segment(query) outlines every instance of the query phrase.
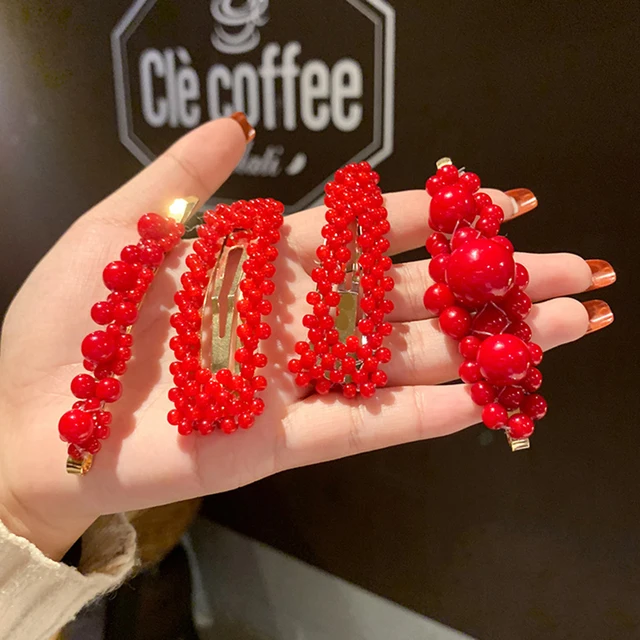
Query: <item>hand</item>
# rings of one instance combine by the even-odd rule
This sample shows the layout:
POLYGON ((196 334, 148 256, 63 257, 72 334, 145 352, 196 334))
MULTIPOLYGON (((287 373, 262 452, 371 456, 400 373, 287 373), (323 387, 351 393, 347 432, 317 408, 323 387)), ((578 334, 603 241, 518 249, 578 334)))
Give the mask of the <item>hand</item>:
MULTIPOLYGON (((267 409, 250 430, 229 436, 221 433, 183 438, 165 420, 171 406, 166 394, 172 386, 169 318, 188 246, 185 241, 165 262, 144 302, 135 331, 134 357, 123 379, 124 395, 113 407, 112 431, 86 477, 71 476, 65 472, 66 446, 58 440, 57 421, 74 401, 68 387, 73 376, 83 371, 79 345, 83 337, 95 328, 88 314, 92 304, 107 295, 101 280, 102 269, 130 242, 137 242, 136 221, 146 211, 164 212, 175 197, 195 195, 204 203, 227 178, 245 151, 243 130, 230 118, 207 123, 184 137, 148 168, 79 219, 37 266, 15 298, 4 323, 0 366, 0 519, 14 532, 31 540, 52 558, 59 558, 98 515, 148 507, 231 489, 280 471, 401 443, 449 434, 478 422, 480 413, 463 384, 436 386, 456 378, 460 360, 454 343, 443 336, 424 308, 421 297, 430 283, 426 261, 395 265, 392 272, 397 284, 392 294, 394 331, 389 343, 394 356, 386 368, 390 384, 372 399, 347 401, 335 394, 321 397, 297 389, 286 367, 296 341, 307 337, 300 320, 309 309, 304 296, 314 288, 310 275, 325 216, 321 207, 287 217, 280 245, 272 313, 268 319, 275 332, 263 346, 270 362, 263 372, 270 384, 262 396, 267 409)), ((580 338, 588 329, 590 317, 582 304, 565 296, 586 290, 591 285, 591 270, 583 259, 569 254, 517 255, 531 274, 530 294, 537 303, 529 319, 536 342, 546 349, 580 338)), ((421 246, 429 233, 426 224, 429 198, 423 190, 387 194, 392 255, 421 246)), ((510 218, 518 214, 513 199, 492 189, 489 193, 510 218)))

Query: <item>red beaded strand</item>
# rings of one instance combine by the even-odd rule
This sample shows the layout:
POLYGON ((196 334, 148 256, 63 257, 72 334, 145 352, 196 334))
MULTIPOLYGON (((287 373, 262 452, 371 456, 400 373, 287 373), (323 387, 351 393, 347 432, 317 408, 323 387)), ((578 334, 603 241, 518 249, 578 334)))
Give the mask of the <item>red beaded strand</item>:
POLYGON ((118 400, 122 393, 122 385, 118 377, 125 373, 131 354, 133 338, 130 332, 137 319, 141 302, 166 254, 178 244, 184 232, 184 225, 154 213, 147 213, 138 220, 139 243, 135 245, 128 245, 122 251, 119 260, 108 263, 103 272, 103 281, 110 293, 105 300, 95 303, 91 310, 92 320, 105 328, 88 334, 81 343, 81 351, 84 358, 84 368, 91 373, 80 374, 74 377, 71 383, 71 392, 79 400, 60 419, 58 428, 62 440, 69 443, 68 456, 79 465, 90 455, 96 454, 101 448, 101 441, 109 437, 112 416, 105 406, 118 400))
POLYGON ((460 379, 471 385, 471 396, 474 402, 483 407, 482 420, 489 429, 504 429, 512 441, 527 439, 534 432, 534 421, 543 418, 547 410, 546 400, 537 393, 543 378, 537 367, 542 360, 542 349, 531 341, 531 329, 525 321, 532 308, 531 298, 524 292, 530 280, 526 268, 514 261, 512 244, 506 237, 498 235, 504 216, 503 210, 485 193, 479 191, 480 179, 473 173, 460 171, 447 160, 440 163, 436 175, 427 180, 426 189, 432 198, 429 213, 429 225, 434 231, 427 240, 426 247, 432 257, 429 267, 429 274, 435 282, 425 293, 424 302, 426 309, 439 316, 440 329, 448 336, 460 341, 459 350, 464 359, 459 369, 460 379))
POLYGON ((194 430, 206 436, 216 429, 229 434, 240 428, 249 429, 264 409, 264 401, 256 395, 267 387, 267 379, 255 372, 267 365, 267 356, 257 350, 259 343, 271 335, 271 326, 263 320, 272 310, 271 302, 265 298, 274 293, 275 287, 273 279, 278 252, 275 246, 279 240, 284 208, 281 203, 271 199, 257 199, 246 202, 240 201, 230 206, 222 204, 205 213, 191 254, 185 259, 189 270, 181 278, 183 288, 174 296, 179 311, 171 316, 171 323, 177 334, 169 340, 176 359, 170 368, 176 386, 169 391, 169 398, 176 407, 168 415, 168 422, 176 427, 181 435, 190 435, 194 430), (213 373, 203 365, 201 356, 203 308, 211 273, 217 263, 222 246, 232 247, 241 241, 246 243, 247 259, 242 266, 244 274, 238 285, 243 297, 235 303, 239 320, 236 333, 242 344, 233 354, 241 372, 236 375, 227 367, 213 373))
POLYGON ((385 273, 392 267, 392 260, 385 254, 390 245, 386 236, 389 226, 381 192, 378 186, 379 177, 367 162, 349 165, 336 172, 334 181, 325 186, 326 224, 321 231, 325 243, 317 248, 318 265, 311 274, 317 290, 306 295, 313 312, 304 316, 303 324, 308 330, 308 342, 298 342, 294 348, 299 357, 289 361, 288 368, 294 374, 297 385, 302 387, 312 384, 318 393, 326 394, 333 388, 340 389, 345 397, 352 398, 359 393, 370 398, 377 388, 386 385, 387 375, 379 366, 390 361, 391 351, 383 345, 384 339, 391 334, 391 324, 383 319, 393 310, 393 304, 385 295, 394 288, 394 280, 385 273), (349 246, 356 242, 356 269, 360 278, 359 307, 362 317, 356 322, 359 335, 351 335, 341 342, 335 319, 341 296, 337 289, 346 282, 348 265, 352 260, 352 252, 349 246), (357 227, 360 233, 354 235, 353 227, 357 227))

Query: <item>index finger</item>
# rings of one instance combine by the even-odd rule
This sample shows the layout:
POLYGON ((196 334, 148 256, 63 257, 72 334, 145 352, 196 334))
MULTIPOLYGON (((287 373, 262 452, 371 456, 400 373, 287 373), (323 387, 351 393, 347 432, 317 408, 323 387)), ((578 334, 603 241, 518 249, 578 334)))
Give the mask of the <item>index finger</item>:
POLYGON ((208 122, 188 133, 177 141, 151 164, 128 182, 88 212, 87 217, 124 226, 134 223, 146 211, 165 211, 173 200, 180 197, 196 196, 200 202, 206 202, 227 179, 243 156, 247 144, 255 134, 242 112, 229 117, 208 122))

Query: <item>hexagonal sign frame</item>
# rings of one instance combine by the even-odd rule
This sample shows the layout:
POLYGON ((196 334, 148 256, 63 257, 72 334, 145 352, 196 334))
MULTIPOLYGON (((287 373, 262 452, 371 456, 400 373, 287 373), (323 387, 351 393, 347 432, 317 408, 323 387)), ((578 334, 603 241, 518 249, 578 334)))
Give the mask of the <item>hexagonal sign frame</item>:
POLYGON ((296 0, 267 0, 184 0, 177 6, 165 0, 136 0, 113 29, 111 39, 119 140, 143 164, 150 164, 165 147, 186 131, 211 118, 229 114, 238 103, 257 125, 258 139, 266 144, 259 153, 251 145, 233 176, 213 201, 224 201, 268 195, 282 199, 291 213, 320 200, 324 185, 340 165, 366 160, 374 167, 392 154, 394 145, 395 9, 385 0, 324 0, 319 15, 309 16, 310 9, 301 11, 296 0), (206 34, 208 45, 189 50, 189 42, 206 34), (330 30, 332 47, 327 47, 321 26, 330 30), (279 15, 277 32, 268 21, 279 15), (282 48, 275 40, 288 39, 282 48), (370 37, 372 46, 362 40, 370 37), (273 66, 280 55, 280 66, 273 66))

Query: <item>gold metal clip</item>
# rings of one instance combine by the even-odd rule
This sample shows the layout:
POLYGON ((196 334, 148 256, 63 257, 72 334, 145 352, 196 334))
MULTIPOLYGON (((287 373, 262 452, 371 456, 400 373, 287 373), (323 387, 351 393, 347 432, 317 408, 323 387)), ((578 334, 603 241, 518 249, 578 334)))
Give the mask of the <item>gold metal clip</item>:
POLYGON ((85 475, 90 469, 92 465, 93 459, 93 454, 86 454, 81 461, 68 456, 66 464, 66 469, 67 473, 75 475, 85 475))
POLYGON ((211 356, 209 367, 212 373, 224 368, 228 368, 235 373, 239 373, 239 365, 235 360, 235 354, 237 342, 236 330, 238 323, 237 303, 242 299, 242 293, 239 288, 239 284, 243 276, 243 265, 248 257, 246 249, 249 240, 234 238, 228 236, 225 240, 220 251, 211 279, 203 313, 203 329, 205 325, 207 298, 209 298, 211 325, 211 356))
POLYGON ((511 448, 512 452, 530 449, 530 442, 529 438, 522 438, 516 439, 511 437, 507 435, 507 439, 511 448))

